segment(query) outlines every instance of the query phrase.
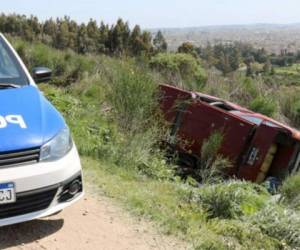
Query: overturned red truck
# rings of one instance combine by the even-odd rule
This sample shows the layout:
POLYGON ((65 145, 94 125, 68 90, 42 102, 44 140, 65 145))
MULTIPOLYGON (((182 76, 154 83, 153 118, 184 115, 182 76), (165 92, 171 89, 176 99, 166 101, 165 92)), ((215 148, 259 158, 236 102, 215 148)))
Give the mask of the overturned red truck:
POLYGON ((196 92, 187 91, 168 85, 160 85, 161 97, 160 105, 166 120, 170 123, 172 136, 180 139, 170 143, 174 143, 173 147, 183 155, 187 156, 191 159, 202 159, 200 154, 203 141, 209 137, 215 130, 221 130, 223 134, 223 142, 220 149, 220 153, 230 159, 233 165, 228 174, 237 178, 251 181, 261 183, 268 177, 273 177, 281 179, 290 174, 296 172, 300 169, 300 132, 294 129, 261 114, 253 112, 236 104, 223 100, 219 98, 196 92), (180 141, 189 141, 188 144, 181 145, 180 141))

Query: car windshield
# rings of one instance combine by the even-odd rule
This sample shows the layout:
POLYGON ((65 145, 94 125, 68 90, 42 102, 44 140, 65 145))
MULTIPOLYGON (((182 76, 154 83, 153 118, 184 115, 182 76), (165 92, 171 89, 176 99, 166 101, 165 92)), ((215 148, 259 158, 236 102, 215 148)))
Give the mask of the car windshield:
POLYGON ((19 86, 23 86, 28 84, 28 80, 25 73, 17 59, 14 54, 10 48, 1 36, 0 37, 0 85, 3 84, 13 84, 19 86))

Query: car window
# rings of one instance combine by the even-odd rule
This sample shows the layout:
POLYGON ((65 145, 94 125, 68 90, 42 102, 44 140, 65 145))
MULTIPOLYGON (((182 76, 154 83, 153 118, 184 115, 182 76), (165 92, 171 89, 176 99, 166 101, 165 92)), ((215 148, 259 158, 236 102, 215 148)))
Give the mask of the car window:
POLYGON ((25 73, 17 59, 9 47, 1 37, 0 38, 0 83, 11 83, 16 84, 21 86, 26 85, 28 84, 28 80, 25 73))
POLYGON ((257 125, 260 125, 261 124, 263 120, 260 118, 249 115, 245 115, 245 114, 238 112, 240 111, 236 111, 232 110, 234 111, 228 111, 231 113, 244 119, 248 121, 257 125))
POLYGON ((253 117, 254 116, 241 115, 241 117, 248 121, 249 121, 257 125, 260 125, 261 124, 263 120, 261 118, 253 117))

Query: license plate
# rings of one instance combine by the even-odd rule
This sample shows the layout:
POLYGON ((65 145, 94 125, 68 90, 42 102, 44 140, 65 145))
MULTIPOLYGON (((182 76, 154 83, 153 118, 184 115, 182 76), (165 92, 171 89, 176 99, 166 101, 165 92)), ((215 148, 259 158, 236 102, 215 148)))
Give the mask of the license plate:
POLYGON ((16 198, 15 187, 14 183, 0 183, 0 204, 3 204, 12 203, 16 202, 16 198))

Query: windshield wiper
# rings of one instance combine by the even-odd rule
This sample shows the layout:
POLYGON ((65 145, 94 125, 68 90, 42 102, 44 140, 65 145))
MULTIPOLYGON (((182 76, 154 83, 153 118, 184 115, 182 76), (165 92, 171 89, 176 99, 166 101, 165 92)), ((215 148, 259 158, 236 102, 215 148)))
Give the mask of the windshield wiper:
POLYGON ((10 83, 0 83, 0 89, 11 88, 20 88, 21 86, 16 84, 10 83))

